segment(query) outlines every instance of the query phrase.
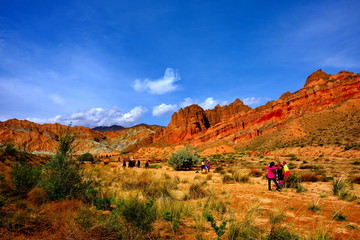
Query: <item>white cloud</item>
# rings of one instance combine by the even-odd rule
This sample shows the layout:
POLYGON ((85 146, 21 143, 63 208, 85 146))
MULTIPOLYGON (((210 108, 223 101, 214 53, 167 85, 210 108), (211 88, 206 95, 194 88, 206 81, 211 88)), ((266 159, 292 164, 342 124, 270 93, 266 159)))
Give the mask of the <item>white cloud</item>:
POLYGON ((65 104, 65 100, 59 95, 55 94, 53 94, 49 96, 51 100, 55 103, 60 105, 64 105, 65 104))
POLYGON ((133 87, 136 91, 141 92, 146 91, 152 93, 150 94, 155 94, 160 95, 172 92, 178 89, 178 85, 173 84, 177 81, 180 80, 180 76, 178 74, 175 70, 171 68, 167 68, 163 77, 157 80, 153 81, 146 79, 143 81, 136 79, 133 85, 133 87))
POLYGON ((218 103, 219 105, 219 101, 214 99, 215 98, 210 97, 208 98, 203 102, 199 104, 202 108, 206 110, 206 109, 210 109, 214 108, 218 103))
POLYGON ((169 105, 162 103, 163 104, 153 107, 153 111, 152 114, 157 117, 165 115, 171 113, 175 112, 178 108, 179 107, 175 104, 173 105, 169 104, 169 105))
POLYGON ((194 100, 190 98, 185 98, 184 101, 179 105, 183 108, 184 108, 193 104, 195 104, 194 100))
POLYGON ((66 125, 72 124, 74 126, 84 126, 89 127, 104 126, 119 125, 127 127, 133 125, 147 110, 145 107, 137 106, 130 111, 126 113, 121 112, 118 108, 107 109, 99 108, 92 108, 92 109, 75 113, 70 116, 63 116, 59 115, 49 119, 32 118, 28 118, 27 120, 39 123, 58 123, 66 125))
POLYGON ((245 105, 247 105, 254 106, 254 105, 258 106, 270 100, 269 98, 265 97, 266 98, 258 97, 247 97, 242 100, 245 105))

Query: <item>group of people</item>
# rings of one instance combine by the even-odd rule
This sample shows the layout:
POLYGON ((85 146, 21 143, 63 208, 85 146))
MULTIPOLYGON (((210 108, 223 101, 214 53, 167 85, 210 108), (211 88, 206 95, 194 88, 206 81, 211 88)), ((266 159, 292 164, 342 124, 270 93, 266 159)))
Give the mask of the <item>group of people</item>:
POLYGON ((204 161, 203 159, 201 162, 201 166, 200 171, 203 172, 210 172, 211 164, 209 160, 204 161))
POLYGON ((272 191, 271 186, 271 182, 272 180, 275 184, 276 188, 277 191, 281 191, 281 188, 285 188, 286 186, 286 180, 290 175, 290 174, 289 168, 285 160, 283 163, 279 162, 276 165, 275 162, 271 162, 269 166, 266 167, 267 172, 268 186, 268 190, 271 191, 272 191))
MULTIPOLYGON (((121 165, 125 168, 127 165, 130 168, 132 168, 136 166, 140 169, 141 163, 139 159, 137 160, 134 158, 130 159, 129 157, 124 157, 123 160, 123 165, 121 165)), ((147 161, 146 160, 145 165, 146 168, 149 167, 149 162, 147 161)))

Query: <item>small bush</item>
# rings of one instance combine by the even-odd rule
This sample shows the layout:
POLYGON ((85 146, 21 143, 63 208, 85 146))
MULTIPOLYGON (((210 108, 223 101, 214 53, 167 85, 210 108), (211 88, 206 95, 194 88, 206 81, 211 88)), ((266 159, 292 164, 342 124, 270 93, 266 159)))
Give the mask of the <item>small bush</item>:
POLYGON ((97 210, 112 210, 111 205, 111 198, 107 197, 102 197, 104 198, 99 197, 95 197, 93 203, 97 210))
POLYGON ((85 154, 80 155, 77 160, 80 162, 87 162, 94 163, 94 156, 93 158, 92 154, 88 153, 83 153, 85 154))
POLYGON ((71 198, 81 192, 84 187, 83 176, 82 168, 77 162, 72 159, 72 150, 71 146, 75 139, 73 135, 71 135, 69 129, 68 129, 62 137, 61 137, 57 153, 53 157, 44 167, 41 177, 40 185, 44 190, 50 200, 58 200, 67 198, 71 198))
POLYGON ((225 232, 225 230, 227 223, 226 221, 222 221, 222 222, 218 227, 215 220, 212 214, 208 213, 206 214, 205 215, 205 216, 208 222, 210 222, 212 227, 213 228, 215 232, 218 237, 218 240, 225 232))
POLYGON ((28 163, 24 162, 19 163, 21 164, 15 164, 11 172, 11 176, 12 182, 14 186, 15 194, 19 195, 23 195, 27 193, 33 188, 34 188, 39 181, 40 178, 41 168, 37 166, 35 167, 31 167, 28 163))
POLYGON ((17 152, 17 149, 15 148, 13 143, 8 143, 10 144, 6 144, 4 151, 5 154, 11 156, 15 156, 17 152))
POLYGON ((190 169, 199 162, 198 161, 199 158, 194 149, 190 148, 191 147, 187 147, 182 149, 181 149, 176 152, 172 154, 168 160, 168 162, 175 170, 190 169))
POLYGON ((127 201, 122 202, 118 207, 118 211, 119 210, 121 215, 123 216, 127 223, 141 230, 142 233, 144 234, 148 233, 152 231, 152 224, 155 220, 155 211, 153 207, 154 202, 155 201, 151 200, 144 202, 139 200, 138 196, 135 197, 127 201))
POLYGON ((293 173, 287 178, 286 182, 287 186, 287 187, 291 188, 295 188, 299 185, 301 180, 299 176, 297 174, 293 173))

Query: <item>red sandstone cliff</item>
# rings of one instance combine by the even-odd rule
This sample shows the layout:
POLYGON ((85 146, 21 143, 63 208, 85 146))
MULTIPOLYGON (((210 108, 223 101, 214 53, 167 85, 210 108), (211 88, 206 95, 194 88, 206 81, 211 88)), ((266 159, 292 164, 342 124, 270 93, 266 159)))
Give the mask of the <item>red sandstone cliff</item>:
MULTIPOLYGON (((74 127, 70 127, 70 131, 76 136, 75 145, 75 149, 78 153, 89 152, 96 154, 102 152, 121 151, 136 146, 142 146, 153 142, 152 137, 157 129, 161 128, 157 126, 140 125, 135 127, 130 128, 115 132, 106 132, 104 133, 93 130, 89 128, 76 126, 74 127)), ((0 122, 0 144, 13 143, 16 147, 29 152, 43 152, 52 153, 56 152, 60 136, 65 132, 68 127, 60 124, 39 124, 24 120, 12 119, 4 122, 0 122)))
POLYGON ((360 95, 360 74, 343 71, 335 75, 326 74, 319 69, 308 77, 303 88, 294 93, 284 93, 278 100, 269 102, 266 105, 253 109, 245 105, 238 99, 234 102, 226 106, 217 106, 213 109, 204 111, 201 107, 194 105, 185 108, 176 113, 172 116, 170 124, 156 137, 156 141, 165 141, 173 143, 183 143, 200 144, 219 139, 226 139, 232 142, 237 142, 246 141, 255 137, 270 133, 280 128, 287 122, 292 119, 300 118, 307 113, 313 113, 320 112, 326 109, 334 108, 347 101, 352 100, 359 101, 360 95))
MULTIPOLYGON (((272 146, 269 142, 282 144, 303 138, 311 140, 301 141, 305 144, 310 144, 313 138, 327 131, 327 135, 334 139, 328 142, 340 142, 346 137, 348 142, 360 141, 358 136, 360 127, 360 74, 342 71, 335 75, 331 75, 318 70, 308 77, 303 88, 293 93, 286 92, 277 100, 269 102, 265 105, 253 109, 245 105, 238 99, 226 106, 217 105, 214 109, 204 110, 199 105, 191 105, 174 113, 169 124, 166 128, 155 126, 141 125, 115 132, 107 132, 103 133, 84 127, 70 127, 71 131, 77 136, 76 144, 79 152, 89 152, 93 153, 130 150, 156 143, 160 145, 167 144, 189 143, 196 145, 203 145, 220 139, 243 146, 249 144, 265 146, 272 146)), ((58 144, 59 135, 68 127, 58 124, 38 124, 23 120, 12 119, 4 122, 0 122, 0 144, 13 143, 20 148, 31 152, 38 151, 55 152, 58 144)))

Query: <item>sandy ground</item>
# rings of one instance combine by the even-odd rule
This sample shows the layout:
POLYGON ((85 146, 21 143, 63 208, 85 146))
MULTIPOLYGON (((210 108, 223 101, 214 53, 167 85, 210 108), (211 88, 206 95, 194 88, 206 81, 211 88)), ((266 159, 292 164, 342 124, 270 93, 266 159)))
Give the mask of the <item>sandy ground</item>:
MULTIPOLYGON (((195 181, 206 180, 208 189, 212 189, 219 198, 227 201, 232 216, 236 219, 242 219, 247 209, 256 203, 259 203, 259 214, 256 218, 256 225, 262 229, 270 230, 269 215, 273 210, 282 210, 286 216, 284 220, 281 224, 287 227, 294 233, 304 236, 308 236, 319 230, 330 233, 336 239, 359 239, 358 235, 360 227, 360 205, 355 201, 351 202, 337 199, 337 197, 332 195, 332 182, 326 182, 304 183, 302 184, 308 191, 302 193, 298 193, 293 189, 284 189, 280 192, 267 190, 267 180, 262 177, 251 177, 249 183, 223 183, 222 179, 223 175, 216 173, 202 174, 195 171, 176 171, 171 168, 165 163, 160 163, 161 169, 148 169, 159 176, 165 173, 173 177, 178 176, 181 182, 186 182, 179 184, 179 191, 187 191, 190 184, 195 181), (333 214, 338 211, 342 212, 346 217, 346 221, 336 221, 332 219, 333 214), (309 206, 315 203, 320 207, 322 211, 316 212, 308 210, 309 206)), ((194 229, 191 225, 191 221, 186 224, 186 220, 183 224, 181 232, 177 239, 194 239, 194 229)), ((214 235, 210 227, 202 234, 205 239, 212 238, 214 235)), ((119 163, 110 163, 108 167, 122 169, 119 163)), ((358 196, 360 195, 360 189, 358 185, 355 185, 354 193, 358 196)), ((135 171, 144 171, 144 169, 139 169, 135 168, 135 171)))

